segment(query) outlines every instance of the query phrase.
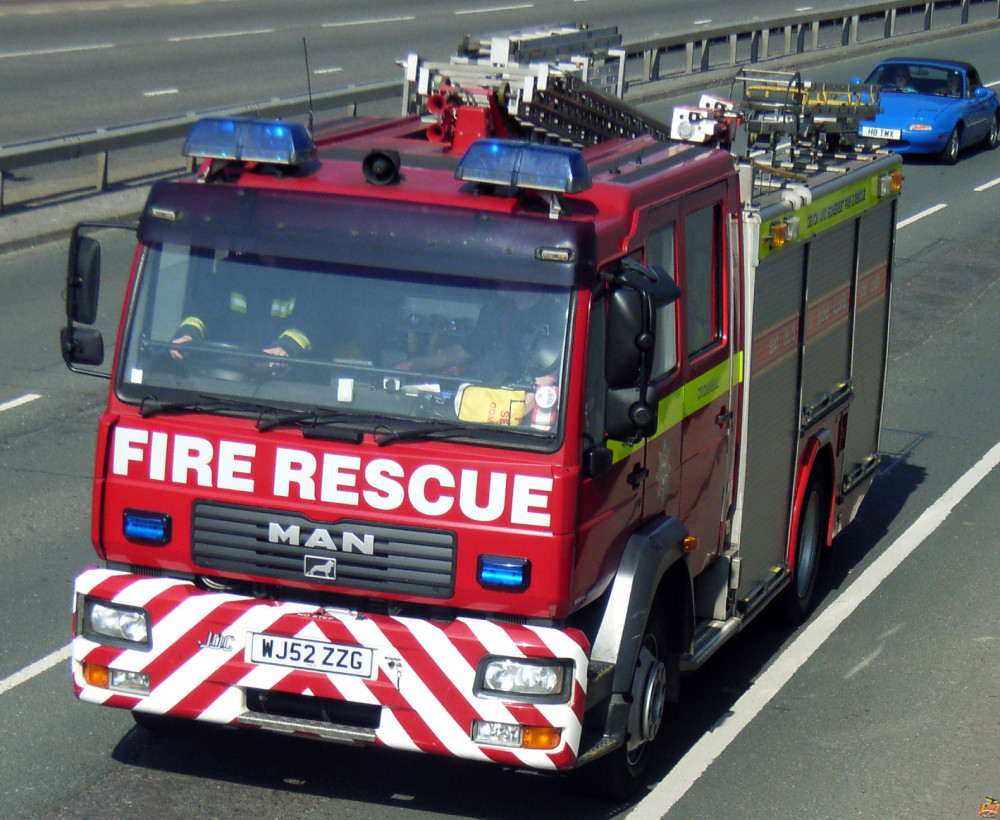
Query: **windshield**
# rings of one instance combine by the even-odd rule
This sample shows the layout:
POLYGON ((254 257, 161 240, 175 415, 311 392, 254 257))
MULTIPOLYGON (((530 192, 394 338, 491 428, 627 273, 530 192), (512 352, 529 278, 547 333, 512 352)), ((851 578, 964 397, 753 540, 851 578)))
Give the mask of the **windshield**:
POLYGON ((496 436, 497 431, 542 437, 557 435, 571 290, 482 279, 424 275, 178 245, 154 244, 145 250, 116 388, 121 399, 150 406, 174 403, 213 411, 220 406, 246 413, 298 410, 372 432, 401 432, 433 420, 439 433, 445 421, 450 432, 496 436))
POLYGON ((871 84, 880 85, 884 91, 912 94, 922 94, 955 98, 964 97, 964 85, 962 73, 955 68, 914 63, 895 62, 880 64, 869 76, 865 82, 871 84))

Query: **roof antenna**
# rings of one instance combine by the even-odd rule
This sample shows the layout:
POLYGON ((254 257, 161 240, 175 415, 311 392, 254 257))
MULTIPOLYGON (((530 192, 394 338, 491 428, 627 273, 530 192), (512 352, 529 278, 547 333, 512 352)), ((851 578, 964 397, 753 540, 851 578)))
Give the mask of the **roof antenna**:
POLYGON ((308 129, 311 136, 314 130, 313 111, 313 102, 311 88, 311 80, 309 66, 307 45, 305 36, 302 38, 307 82, 308 106, 308 129))

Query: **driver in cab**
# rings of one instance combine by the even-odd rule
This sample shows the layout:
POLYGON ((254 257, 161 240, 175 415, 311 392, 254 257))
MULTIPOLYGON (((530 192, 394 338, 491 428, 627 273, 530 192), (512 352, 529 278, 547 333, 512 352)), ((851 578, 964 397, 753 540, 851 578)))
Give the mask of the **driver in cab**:
MULTIPOLYGON (((217 262, 204 258, 206 269, 191 272, 195 282, 189 289, 186 302, 188 311, 171 337, 172 345, 182 345, 199 340, 233 344, 251 349, 259 349, 267 355, 279 357, 296 357, 308 352, 312 347, 309 335, 294 321, 304 312, 302 308, 296 313, 297 297, 287 276, 274 275, 275 258, 249 253, 231 253, 217 262)), ((173 358, 182 359, 184 354, 176 347, 170 352, 173 358)))

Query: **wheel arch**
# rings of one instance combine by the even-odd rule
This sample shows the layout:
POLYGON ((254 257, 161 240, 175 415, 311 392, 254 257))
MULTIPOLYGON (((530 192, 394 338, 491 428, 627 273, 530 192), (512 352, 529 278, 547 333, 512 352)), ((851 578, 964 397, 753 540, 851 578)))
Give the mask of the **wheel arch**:
POLYGON ((803 449, 796 477, 796 485, 793 502, 787 549, 789 571, 794 570, 796 558, 796 544, 800 517, 805 501, 807 491, 814 475, 822 477, 827 491, 826 506, 826 529, 823 546, 829 547, 832 542, 832 536, 837 483, 832 434, 827 428, 810 437, 803 449))
POLYGON ((660 515, 636 530, 626 544, 592 647, 591 660, 615 664, 612 691, 621 693, 630 691, 633 670, 639 654, 644 628, 650 612, 656 606, 660 606, 668 614, 677 616, 682 624, 676 649, 681 650, 693 639, 694 603, 692 581, 684 557, 683 542, 689 531, 675 518, 660 515))

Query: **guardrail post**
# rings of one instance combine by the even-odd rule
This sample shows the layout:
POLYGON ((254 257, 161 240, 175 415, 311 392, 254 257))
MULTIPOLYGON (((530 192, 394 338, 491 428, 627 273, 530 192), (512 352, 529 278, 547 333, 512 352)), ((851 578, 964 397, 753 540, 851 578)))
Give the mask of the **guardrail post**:
POLYGON ((792 25, 790 24, 786 24, 783 30, 784 34, 784 49, 783 54, 787 55, 791 53, 792 25))
POLYGON ((108 186, 108 151, 104 151, 97 154, 97 170, 96 191, 101 192, 106 190, 108 186))
POLYGON ((962 0, 961 5, 961 24, 963 25, 968 24, 969 18, 969 0, 962 0))
POLYGON ((643 51, 644 71, 644 76, 649 81, 655 81, 660 78, 659 65, 661 50, 657 48, 653 48, 643 51))
POLYGON ((694 41, 688 40, 685 44, 686 63, 685 68, 685 74, 693 74, 693 63, 694 41))
POLYGON ((701 40, 700 71, 703 73, 708 71, 710 67, 710 39, 701 40))
POLYGON ((896 23, 897 10, 895 7, 886 10, 884 17, 883 38, 888 40, 894 36, 896 23))
POLYGON ((924 31, 928 31, 932 29, 934 3, 932 2, 925 3, 924 16, 924 31))
POLYGON ((737 65, 738 43, 738 35, 734 34, 730 34, 728 39, 729 45, 729 66, 731 67, 737 65))
POLYGON ((4 206, 4 188, 5 172, 0 169, 0 214, 4 213, 3 212, 4 206))

